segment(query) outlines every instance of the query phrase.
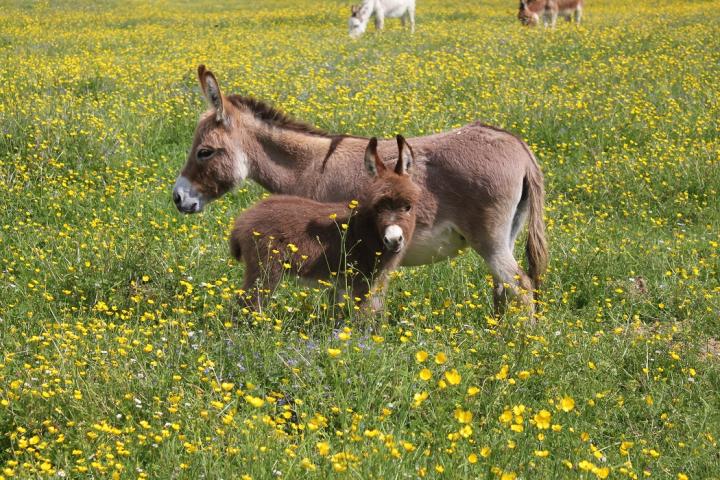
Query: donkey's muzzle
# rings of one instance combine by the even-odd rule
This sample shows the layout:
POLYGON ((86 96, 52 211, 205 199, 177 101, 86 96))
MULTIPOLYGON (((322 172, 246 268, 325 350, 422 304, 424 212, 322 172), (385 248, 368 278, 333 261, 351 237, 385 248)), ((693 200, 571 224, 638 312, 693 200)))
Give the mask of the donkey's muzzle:
POLYGON ((181 212, 187 214, 201 212, 203 205, 202 197, 185 177, 180 176, 176 181, 173 191, 173 201, 176 207, 181 212))
POLYGON ((192 201, 188 203, 183 203, 179 197, 174 194, 174 198, 175 204, 177 208, 180 212, 188 214, 189 213, 196 213, 201 210, 199 202, 195 201, 192 201))

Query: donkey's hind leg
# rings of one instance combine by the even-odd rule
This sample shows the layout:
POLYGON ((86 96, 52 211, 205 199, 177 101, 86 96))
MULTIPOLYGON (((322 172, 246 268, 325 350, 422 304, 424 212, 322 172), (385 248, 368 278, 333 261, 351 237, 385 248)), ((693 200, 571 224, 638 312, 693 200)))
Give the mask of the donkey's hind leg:
POLYGON ((499 315, 504 313, 508 302, 513 299, 517 298, 522 304, 526 305, 532 309, 533 303, 533 297, 531 283, 529 278, 525 272, 520 268, 509 249, 504 249, 504 251, 497 251, 485 257, 493 276, 493 298, 495 313, 499 315))
POLYGON ((485 260, 491 272, 493 279, 493 302, 496 315, 504 314, 509 300, 517 299, 532 310, 533 303, 532 284, 529 277, 520 267, 514 257, 508 241, 511 233, 509 224, 507 230, 494 238, 483 238, 479 240, 471 239, 471 245, 485 260))

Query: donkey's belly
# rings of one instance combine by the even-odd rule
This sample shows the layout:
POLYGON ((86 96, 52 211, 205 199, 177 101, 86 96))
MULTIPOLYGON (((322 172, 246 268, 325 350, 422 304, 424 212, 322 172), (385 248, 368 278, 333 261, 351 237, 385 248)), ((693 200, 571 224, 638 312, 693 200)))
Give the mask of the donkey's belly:
POLYGON ((413 239, 402 261, 402 266, 413 266, 427 264, 435 262, 456 256, 460 250, 464 249, 468 244, 464 237, 456 230, 454 225, 449 223, 437 225, 431 229, 417 229, 414 234, 413 239))

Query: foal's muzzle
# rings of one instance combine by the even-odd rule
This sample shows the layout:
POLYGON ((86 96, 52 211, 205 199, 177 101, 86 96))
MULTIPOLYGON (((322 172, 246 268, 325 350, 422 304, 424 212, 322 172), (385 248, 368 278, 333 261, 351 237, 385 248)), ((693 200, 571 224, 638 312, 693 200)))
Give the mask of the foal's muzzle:
POLYGON ((402 230, 398 225, 392 225, 386 228, 385 233, 383 237, 383 243, 386 248, 394 253, 399 253, 404 247, 404 236, 402 230))

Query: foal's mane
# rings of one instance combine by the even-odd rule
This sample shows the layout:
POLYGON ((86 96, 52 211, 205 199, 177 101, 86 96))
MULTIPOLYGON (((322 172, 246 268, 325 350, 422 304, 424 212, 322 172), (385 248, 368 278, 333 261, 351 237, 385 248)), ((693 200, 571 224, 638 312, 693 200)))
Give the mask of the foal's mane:
POLYGON ((229 95, 226 98, 237 107, 244 107, 250 110, 256 118, 277 127, 303 133, 331 138, 338 137, 346 137, 346 135, 333 134, 309 124, 295 119, 269 104, 261 100, 249 97, 238 95, 229 95))

